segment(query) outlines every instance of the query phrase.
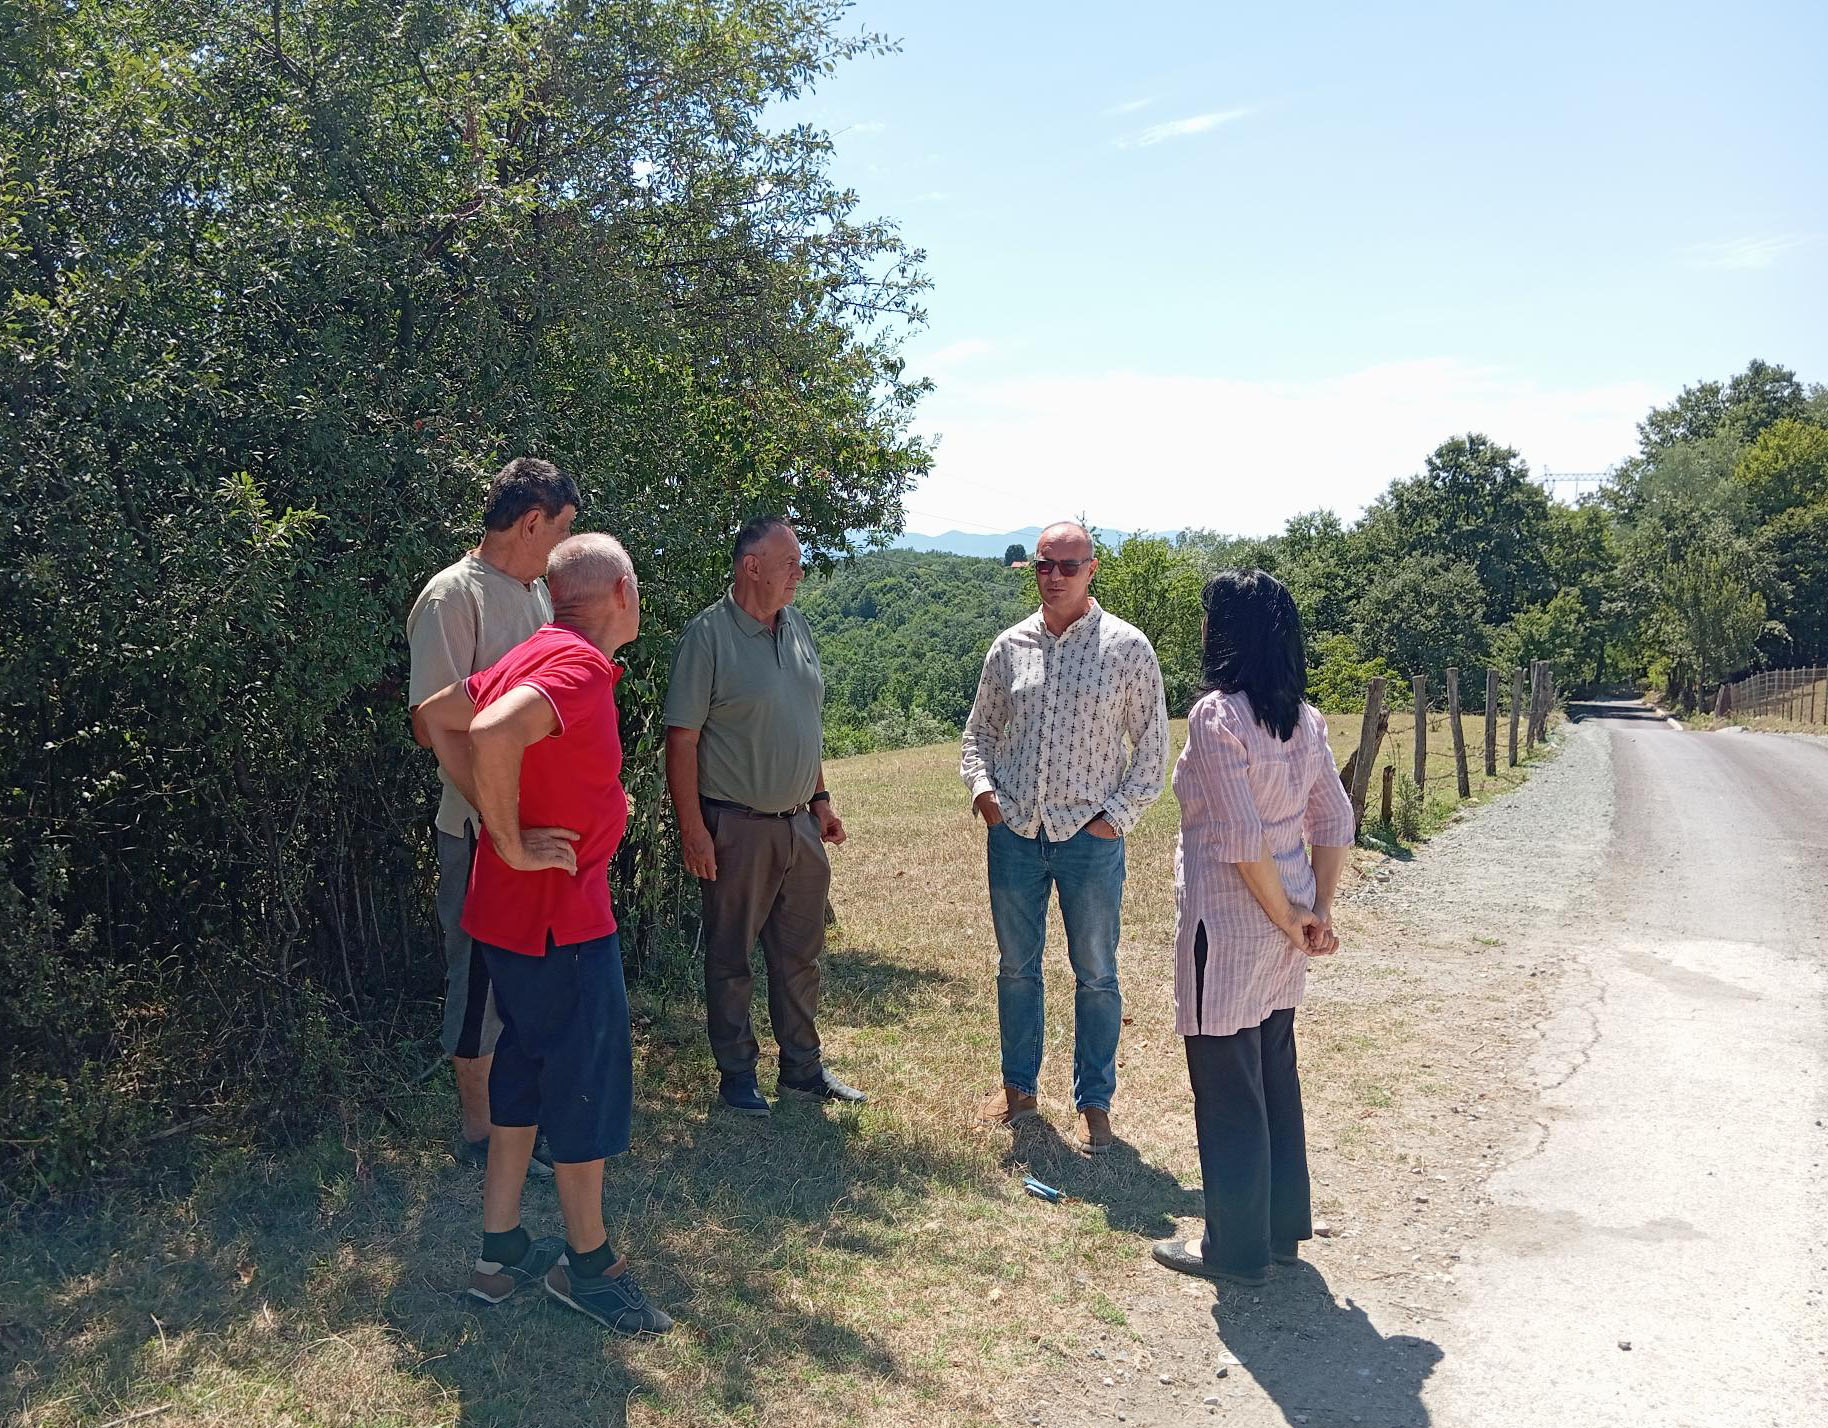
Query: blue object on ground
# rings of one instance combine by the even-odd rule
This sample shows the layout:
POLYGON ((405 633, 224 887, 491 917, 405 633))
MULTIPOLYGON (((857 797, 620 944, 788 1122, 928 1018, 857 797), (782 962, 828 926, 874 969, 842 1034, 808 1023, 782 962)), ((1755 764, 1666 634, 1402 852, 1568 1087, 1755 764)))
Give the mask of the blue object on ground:
POLYGON ((1024 1178, 1024 1188, 1029 1194, 1053 1202, 1059 1202, 1063 1197, 1061 1191, 1045 1184, 1031 1175, 1024 1178))

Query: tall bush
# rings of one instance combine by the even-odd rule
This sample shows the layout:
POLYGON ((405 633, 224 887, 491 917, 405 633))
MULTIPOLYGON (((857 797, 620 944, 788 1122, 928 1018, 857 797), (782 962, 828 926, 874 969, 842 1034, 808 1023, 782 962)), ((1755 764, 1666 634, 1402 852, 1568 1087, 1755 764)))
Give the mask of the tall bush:
POLYGON ((876 40, 838 37, 842 4, 683 0, 508 6, 465 0, 362 6, 326 0, 175 6, 129 0, 24 0, 0 42, 0 472, 0 909, 0 955, 29 985, 71 989, 57 1016, 40 999, 0 999, 1 1089, 11 1128, 0 1175, 51 1180, 130 1148, 133 1126, 201 1113, 220 1126, 308 1123, 350 1061, 430 1029, 415 1000, 438 983, 424 847, 435 784, 404 728, 402 615, 423 578, 474 543, 481 485, 508 454, 541 453, 574 472, 586 493, 582 525, 616 530, 635 554, 648 615, 620 692, 639 818, 615 876, 630 946, 643 957, 677 885, 661 820, 658 703, 671 634, 722 586, 733 524, 757 508, 790 510, 814 552, 847 550, 852 533, 897 527, 901 496, 928 458, 906 426, 923 386, 904 377, 894 343, 922 285, 918 257, 829 181, 823 133, 766 126, 763 113, 876 40))

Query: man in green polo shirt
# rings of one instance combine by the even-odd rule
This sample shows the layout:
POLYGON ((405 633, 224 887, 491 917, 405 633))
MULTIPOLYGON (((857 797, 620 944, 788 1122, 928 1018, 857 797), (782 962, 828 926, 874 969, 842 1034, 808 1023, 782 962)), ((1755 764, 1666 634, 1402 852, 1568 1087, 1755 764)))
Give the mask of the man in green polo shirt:
POLYGON ((778 1091, 834 1101, 863 1101, 864 1095, 836 1079, 823 1065, 816 1023, 830 866, 824 844, 841 844, 846 836, 824 784, 821 759, 823 680, 810 629, 791 602, 804 573, 802 551, 792 526, 778 515, 753 518, 736 534, 732 585, 724 597, 689 622, 677 648, 665 704, 667 781, 678 820, 685 868, 701 880, 708 1030, 724 1105, 742 1113, 766 1117, 770 1107, 756 1085, 759 1047, 752 1023, 753 948, 760 937, 768 974, 770 1013, 779 1049, 778 1091))

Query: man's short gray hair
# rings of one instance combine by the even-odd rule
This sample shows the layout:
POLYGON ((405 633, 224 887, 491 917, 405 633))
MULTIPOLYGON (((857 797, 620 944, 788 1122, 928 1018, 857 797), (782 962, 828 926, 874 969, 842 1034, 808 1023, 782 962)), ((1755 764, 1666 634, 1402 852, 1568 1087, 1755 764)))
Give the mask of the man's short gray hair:
POLYGON ((1041 532, 1037 539, 1037 548, 1041 540, 1058 532, 1072 532, 1082 538, 1089 549, 1096 551, 1096 544, 1086 526, 1079 521, 1070 519, 1052 523, 1041 532))
POLYGON ((620 579, 634 576, 632 561, 619 541, 605 533, 584 533, 568 537, 557 545, 549 558, 546 575, 555 615, 581 606, 613 590, 620 579))

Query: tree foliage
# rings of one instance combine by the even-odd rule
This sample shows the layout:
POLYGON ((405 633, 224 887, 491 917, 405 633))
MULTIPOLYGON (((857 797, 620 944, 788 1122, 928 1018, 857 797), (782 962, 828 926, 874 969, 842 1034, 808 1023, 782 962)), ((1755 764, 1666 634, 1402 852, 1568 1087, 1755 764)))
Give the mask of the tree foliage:
POLYGON ((0 526, 0 792, 9 843, 0 856, 6 954, 69 990, 56 1024, 7 998, 5 1096, 29 1171, 54 1178, 77 1166, 76 1144, 123 1145, 141 1120, 206 1105, 283 1129, 321 1109, 311 1090, 335 1043, 385 1047, 430 1025, 412 999, 436 985, 424 842, 436 785, 404 730, 402 616, 419 582, 474 543, 481 485, 508 454, 541 453, 575 473, 586 494, 583 521, 623 536, 641 573, 648 618, 621 688, 638 821, 615 876, 629 944, 643 955, 677 884, 661 827, 657 700, 671 633, 722 586, 733 525, 757 508, 790 510, 813 551, 841 555, 857 533, 898 527, 901 496, 928 459, 906 426, 923 387, 903 377, 896 334, 918 314, 919 257, 830 180, 823 132, 769 127, 765 112, 878 40, 840 35, 843 5, 819 0, 520 5, 434 0, 383 6, 321 0, 176 6, 127 0, 23 0, 0 39, 0 381, 8 400, 0 526))
POLYGON ((987 558, 898 550, 868 553, 805 582, 796 600, 818 642, 827 685, 825 717, 828 750, 835 753, 898 745, 904 726, 897 721, 920 711, 944 729, 959 730, 970 711, 987 646, 997 633, 1033 612, 1037 602, 1033 577, 987 558))

